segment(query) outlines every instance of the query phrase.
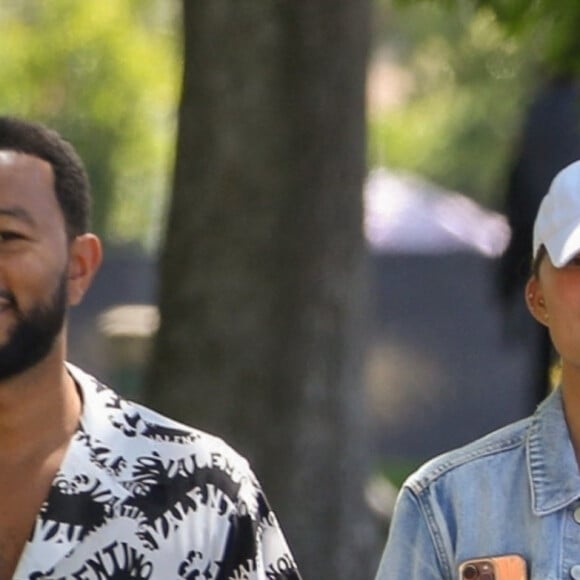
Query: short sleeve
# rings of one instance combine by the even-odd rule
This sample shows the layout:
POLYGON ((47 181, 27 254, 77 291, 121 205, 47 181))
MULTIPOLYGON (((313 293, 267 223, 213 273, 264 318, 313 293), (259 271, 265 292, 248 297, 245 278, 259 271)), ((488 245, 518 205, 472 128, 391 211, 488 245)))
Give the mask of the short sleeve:
POLYGON ((261 488, 255 478, 251 477, 242 482, 237 509, 230 517, 230 526, 220 570, 217 580, 231 580, 242 577, 251 580, 301 580, 297 567, 274 513, 271 509, 261 488))

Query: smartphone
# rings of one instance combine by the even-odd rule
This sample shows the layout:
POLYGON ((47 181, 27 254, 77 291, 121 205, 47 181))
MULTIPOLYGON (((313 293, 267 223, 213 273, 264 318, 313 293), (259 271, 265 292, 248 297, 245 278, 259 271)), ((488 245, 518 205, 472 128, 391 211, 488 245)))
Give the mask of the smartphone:
POLYGON ((522 556, 515 554, 509 554, 498 556, 472 559, 462 562, 459 566, 459 576, 460 580, 527 580, 527 569, 525 560, 522 556))

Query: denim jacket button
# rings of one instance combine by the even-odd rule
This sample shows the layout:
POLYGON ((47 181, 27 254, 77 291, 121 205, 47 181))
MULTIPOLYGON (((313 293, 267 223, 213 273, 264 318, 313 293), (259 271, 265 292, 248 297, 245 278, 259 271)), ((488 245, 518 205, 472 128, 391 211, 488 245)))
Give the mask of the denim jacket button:
POLYGON ((570 571, 570 575, 572 579, 576 580, 580 580, 580 565, 573 565, 570 571))
POLYGON ((575 522, 580 524, 580 507, 579 507, 575 509, 573 513, 573 517, 575 521, 575 522))

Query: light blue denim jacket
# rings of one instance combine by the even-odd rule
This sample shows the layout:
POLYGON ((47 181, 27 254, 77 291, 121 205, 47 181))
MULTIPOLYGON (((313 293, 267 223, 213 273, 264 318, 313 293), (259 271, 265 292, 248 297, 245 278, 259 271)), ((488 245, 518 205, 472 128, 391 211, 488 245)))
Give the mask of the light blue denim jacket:
POLYGON ((522 555, 527 562, 529 578, 533 580, 580 579, 580 475, 563 413, 561 392, 557 390, 539 406, 534 415, 490 434, 466 446, 438 457, 427 463, 408 479, 399 494, 389 535, 376 580, 455 580, 459 578, 458 563, 469 558, 515 553, 522 555))

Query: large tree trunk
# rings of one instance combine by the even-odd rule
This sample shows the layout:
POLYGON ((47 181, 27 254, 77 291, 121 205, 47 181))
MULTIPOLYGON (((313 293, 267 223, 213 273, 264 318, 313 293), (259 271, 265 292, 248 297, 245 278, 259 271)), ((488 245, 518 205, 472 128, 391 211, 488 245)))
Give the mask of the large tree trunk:
POLYGON ((365 171, 364 92, 368 31, 368 0, 184 0, 185 65, 173 199, 161 263, 160 304, 162 320, 146 392, 149 404, 186 422, 219 434, 249 458, 282 524, 305 578, 349 579, 370 577, 376 564, 375 534, 363 500, 363 485, 368 474, 369 446, 366 441, 362 380, 364 325, 365 252, 363 243, 361 190, 365 171))

